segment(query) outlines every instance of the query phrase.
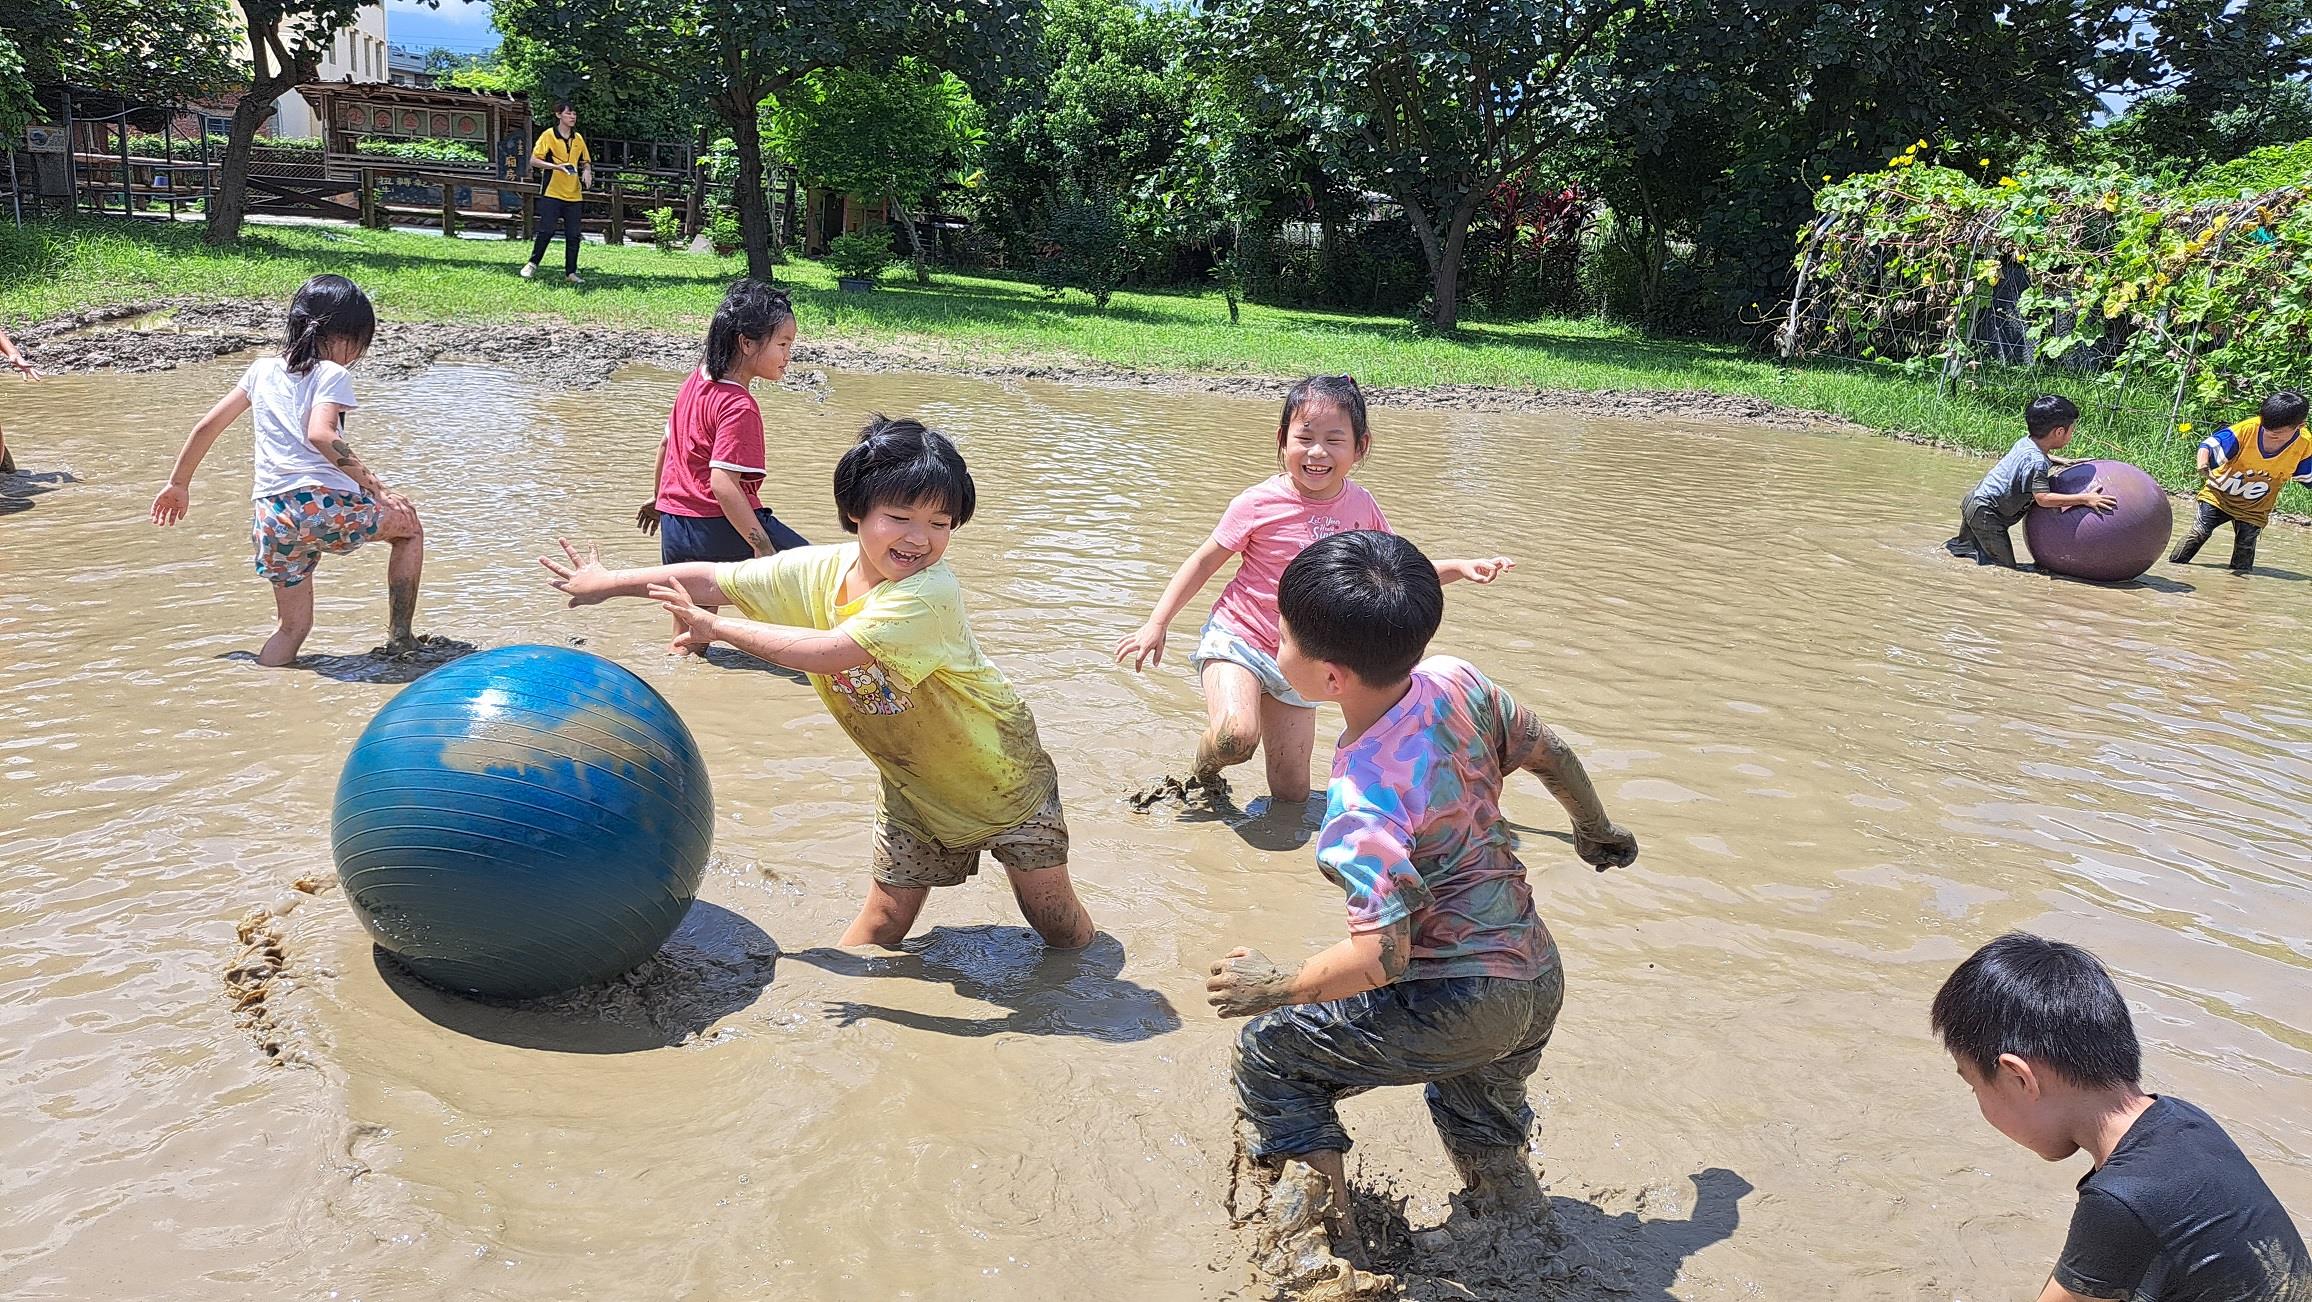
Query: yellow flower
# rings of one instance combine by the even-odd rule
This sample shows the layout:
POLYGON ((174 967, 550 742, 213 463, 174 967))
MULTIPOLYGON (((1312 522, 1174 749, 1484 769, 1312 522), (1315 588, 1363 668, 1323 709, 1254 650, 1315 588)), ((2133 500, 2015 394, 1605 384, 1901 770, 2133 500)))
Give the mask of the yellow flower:
POLYGON ((2194 428, 2192 423, 2187 421, 2179 424, 2177 428, 2180 434, 2188 434, 2192 432, 2194 428))
POLYGON ((1986 157, 1978 159, 1978 165, 1982 167, 1989 168, 1991 161, 1986 157))
POLYGON ((1924 149, 1929 147, 1929 142, 1922 138, 1915 143, 1912 147, 1913 150, 1917 150, 1924 149))
POLYGON ((1822 181, 1827 184, 1832 182, 1832 177, 1828 173, 1822 176, 1822 181))

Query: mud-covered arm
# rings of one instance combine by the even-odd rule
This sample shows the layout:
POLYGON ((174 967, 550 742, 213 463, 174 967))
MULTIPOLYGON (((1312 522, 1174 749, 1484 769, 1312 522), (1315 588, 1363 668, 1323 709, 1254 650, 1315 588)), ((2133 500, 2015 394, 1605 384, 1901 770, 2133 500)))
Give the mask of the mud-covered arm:
POLYGON ((335 402, 315 401, 309 416, 306 439, 317 452, 343 472, 365 493, 382 502, 391 492, 353 450, 343 432, 342 417, 347 408, 335 402))
POLYGON ((1638 849, 1636 838, 1611 820, 1581 761, 1568 744, 1530 710, 1519 707, 1508 732, 1510 767, 1533 773, 1568 814, 1572 822, 1576 855, 1601 871, 1634 862, 1638 849))
POLYGON ((1389 985, 1403 975, 1411 957, 1412 925, 1409 917, 1374 930, 1357 932, 1311 957, 1296 970, 1284 969, 1256 951, 1240 947, 1214 963, 1207 982, 1208 1000, 1223 1018, 1250 1016, 1279 1007, 1341 999, 1389 985))

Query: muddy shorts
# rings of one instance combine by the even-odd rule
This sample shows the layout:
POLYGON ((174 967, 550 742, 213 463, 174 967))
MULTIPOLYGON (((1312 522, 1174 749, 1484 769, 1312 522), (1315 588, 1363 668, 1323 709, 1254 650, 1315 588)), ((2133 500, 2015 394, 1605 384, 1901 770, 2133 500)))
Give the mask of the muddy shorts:
POLYGON ((1021 823, 968 847, 952 848, 916 835, 884 819, 878 821, 872 869, 874 880, 893 888, 927 888, 960 885, 977 873, 980 854, 985 851, 1010 871, 1031 871, 1064 866, 1069 858, 1070 843, 1059 794, 1055 791, 1021 823))
POLYGON ((323 555, 341 555, 352 551, 380 535, 384 509, 365 493, 321 488, 303 488, 253 500, 252 537, 255 573, 279 587, 294 587, 308 580, 323 555))
POLYGON ((2010 526, 2000 518, 1994 504, 1970 496, 1962 501, 1959 532, 1944 545, 1955 556, 1974 560, 1980 565, 1999 565, 2019 569, 2011 538, 2010 526))
POLYGON ((2234 573, 2245 574, 2252 570, 2262 526, 2236 518, 2214 505, 2203 500, 2196 502, 2197 518, 2191 530, 2177 542, 2169 557, 2172 564, 2188 563, 2219 527, 2229 523, 2234 530, 2230 566, 2234 573))
POLYGON ((1338 1100, 1380 1086, 1423 1084, 1432 1119, 1449 1149, 1461 1152, 1522 1146, 1534 1122, 1526 1087, 1551 1036, 1564 997, 1563 969, 1556 966, 1531 980, 1476 976, 1405 980, 1345 999, 1279 1008, 1249 1020, 1237 1037, 1233 1073, 1241 1111, 1257 1132, 1256 1159, 1349 1149, 1351 1143, 1336 1114, 1338 1100))
POLYGON ((1313 704, 1298 694, 1286 680, 1274 656, 1253 645, 1215 620, 1208 620, 1200 633, 1197 647, 1191 656, 1190 664, 1200 675, 1207 662, 1222 661, 1238 665, 1253 674, 1264 694, 1289 706, 1314 709, 1313 704))

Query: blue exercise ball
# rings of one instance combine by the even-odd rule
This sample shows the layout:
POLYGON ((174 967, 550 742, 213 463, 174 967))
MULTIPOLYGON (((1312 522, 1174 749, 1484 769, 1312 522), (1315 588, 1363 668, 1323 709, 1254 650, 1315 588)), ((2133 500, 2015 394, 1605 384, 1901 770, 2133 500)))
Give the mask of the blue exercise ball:
POLYGON ((697 744, 675 710, 640 677, 605 659, 568 648, 528 645, 483 651, 434 670, 405 689, 375 715, 347 757, 335 796, 331 839, 338 875, 353 909, 377 944, 423 978, 447 989, 501 997, 535 997, 616 978, 656 952, 679 924, 697 892, 711 843, 713 799, 697 744))

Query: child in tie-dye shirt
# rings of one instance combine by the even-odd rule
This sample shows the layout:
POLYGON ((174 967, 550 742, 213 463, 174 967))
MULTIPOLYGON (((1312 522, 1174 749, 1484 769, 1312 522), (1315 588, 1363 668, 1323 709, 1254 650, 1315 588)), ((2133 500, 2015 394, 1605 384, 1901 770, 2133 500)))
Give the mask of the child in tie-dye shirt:
POLYGON ((1422 657, 1441 619, 1443 597, 1435 569, 1410 542, 1379 532, 1348 532, 1314 543, 1293 560, 1280 582, 1280 668, 1300 695, 1340 702, 1347 725, 1336 749, 1317 861, 1347 896, 1349 937, 1291 971, 1242 948, 1214 963, 1208 989, 1221 1016, 1254 1016, 1238 1037, 1234 1076, 1255 1160, 1301 1159, 1328 1176, 1336 1218, 1348 1207, 1342 1158, 1350 1142, 1335 1111, 1339 1098, 1376 1086, 1424 1084, 1434 1121, 1472 1197, 1481 1206, 1505 1205, 1539 1195, 1522 1150, 1533 1118, 1525 1093, 1562 1003, 1563 981, 1553 941, 1538 914, 1498 805, 1503 778, 1519 768, 1535 773, 1572 816, 1575 853, 1599 869, 1633 862, 1637 841, 1608 818, 1578 759, 1544 724, 1465 661, 1422 657))

